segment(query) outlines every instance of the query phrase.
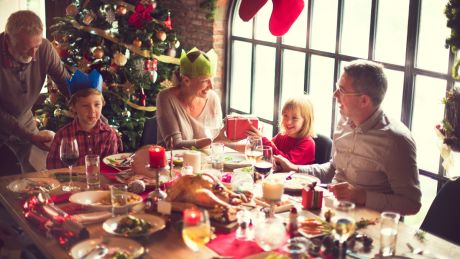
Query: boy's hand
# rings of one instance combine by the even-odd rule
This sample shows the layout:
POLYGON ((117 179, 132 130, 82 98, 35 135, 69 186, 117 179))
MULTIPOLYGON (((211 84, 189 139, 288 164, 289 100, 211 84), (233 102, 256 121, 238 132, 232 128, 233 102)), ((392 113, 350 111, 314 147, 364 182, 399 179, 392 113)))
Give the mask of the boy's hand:
POLYGON ((287 159, 283 157, 280 155, 274 155, 275 165, 275 166, 274 170, 277 171, 298 171, 298 166, 292 163, 287 159))
POLYGON ((45 151, 49 151, 51 142, 53 139, 53 135, 50 134, 45 131, 41 131, 31 136, 31 143, 36 146, 45 151))

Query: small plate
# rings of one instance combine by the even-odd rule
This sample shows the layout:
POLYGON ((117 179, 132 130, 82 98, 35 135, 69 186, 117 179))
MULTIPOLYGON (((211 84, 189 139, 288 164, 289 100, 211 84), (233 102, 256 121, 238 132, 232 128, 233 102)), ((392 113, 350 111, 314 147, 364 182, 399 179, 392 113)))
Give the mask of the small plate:
POLYGON ((130 216, 141 219, 145 221, 151 225, 146 232, 138 233, 133 233, 129 234, 121 233, 115 231, 119 224, 122 219, 128 216, 120 216, 108 219, 104 222, 102 226, 104 230, 108 233, 115 235, 129 237, 135 237, 148 236, 152 234, 165 228, 165 220, 157 216, 149 214, 134 214, 130 216))
MULTIPOLYGON (((94 191, 87 191, 79 192, 72 194, 69 198, 69 202, 86 206, 90 207, 97 210, 111 210, 112 207, 111 202, 110 191, 100 190, 94 191)), ((126 206, 131 207, 142 202, 142 197, 136 194, 127 192, 126 193, 128 196, 128 202, 126 206)))
POLYGON ((298 232, 303 236, 309 239, 326 235, 327 234, 326 225, 318 219, 309 217, 310 218, 299 217, 299 225, 298 232))
POLYGON ((130 168, 131 167, 130 163, 129 165, 121 164, 128 158, 133 154, 131 153, 120 153, 118 154, 114 154, 103 158, 103 162, 107 165, 120 170, 125 170, 130 168))
POLYGON ((253 165, 249 162, 251 161, 247 161, 245 155, 237 152, 228 152, 223 154, 225 155, 223 156, 224 160, 224 167, 230 169, 234 169, 243 167, 247 167, 253 165))
POLYGON ((20 193, 24 193, 37 192, 42 191, 42 189, 49 191, 49 192, 57 189, 60 185, 59 181, 55 179, 51 178, 42 178, 36 177, 38 178, 28 178, 18 179, 13 181, 7 185, 7 189, 8 189, 13 192, 20 193))
POLYGON ((113 237, 108 239, 108 243, 103 242, 103 238, 96 238, 88 239, 78 243, 71 248, 69 253, 72 258, 77 259, 81 259, 87 255, 99 245, 103 245, 108 248, 108 254, 103 258, 114 258, 109 256, 117 252, 122 252, 127 254, 129 258, 135 258, 139 257, 144 254, 145 250, 143 246, 136 241, 128 238, 113 237))
POLYGON ((320 180, 316 177, 309 175, 297 173, 292 175, 289 179, 286 179, 287 178, 289 173, 275 173, 268 177, 278 177, 284 179, 285 179, 284 186, 285 191, 292 192, 299 192, 310 184, 314 182, 320 183, 320 180))

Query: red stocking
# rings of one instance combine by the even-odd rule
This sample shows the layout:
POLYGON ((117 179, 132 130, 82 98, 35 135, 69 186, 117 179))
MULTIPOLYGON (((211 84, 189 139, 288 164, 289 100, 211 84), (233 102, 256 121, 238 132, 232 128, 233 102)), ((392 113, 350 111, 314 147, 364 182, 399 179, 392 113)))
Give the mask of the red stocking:
POLYGON ((253 18, 258 11, 265 5, 268 0, 242 0, 241 3, 239 10, 239 14, 240 18, 244 21, 248 21, 253 18))
MULTIPOLYGON (((269 23, 269 29, 271 33, 275 36, 281 36, 285 34, 289 29, 294 22, 298 17, 302 11, 304 7, 304 0, 272 0, 273 4, 273 9, 269 23)), ((240 8, 240 18, 241 16, 241 6, 240 8)), ((243 0, 242 5, 243 7, 244 0, 243 0)), ((253 1, 250 0, 245 2, 253 1)))

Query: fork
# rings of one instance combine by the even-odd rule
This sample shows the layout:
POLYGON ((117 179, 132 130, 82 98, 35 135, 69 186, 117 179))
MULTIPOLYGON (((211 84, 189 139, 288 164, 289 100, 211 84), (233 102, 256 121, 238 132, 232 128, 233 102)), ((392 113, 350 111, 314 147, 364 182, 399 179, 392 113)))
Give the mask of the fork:
POLYGON ((101 258, 107 254, 109 250, 107 246, 106 246, 109 242, 110 241, 109 237, 103 236, 102 241, 99 243, 94 247, 84 254, 81 258, 81 259, 100 258, 101 258))

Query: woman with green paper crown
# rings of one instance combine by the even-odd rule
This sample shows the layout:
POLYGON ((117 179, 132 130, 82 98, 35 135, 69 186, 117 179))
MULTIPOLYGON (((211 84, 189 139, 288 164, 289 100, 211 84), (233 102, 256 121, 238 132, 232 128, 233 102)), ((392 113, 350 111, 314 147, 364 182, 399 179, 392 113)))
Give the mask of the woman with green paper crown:
POLYGON ((206 129, 205 125, 211 121, 218 122, 219 135, 222 135, 222 112, 219 98, 213 90, 213 77, 215 73, 217 60, 217 56, 214 50, 211 50, 206 53, 194 48, 187 53, 183 52, 180 59, 180 75, 178 75, 178 85, 173 87, 162 90, 157 96, 156 102, 157 108, 156 114, 158 127, 157 134, 158 143, 168 147, 172 145, 175 148, 192 148, 190 147, 202 148, 211 144, 213 138, 206 134, 206 129))

